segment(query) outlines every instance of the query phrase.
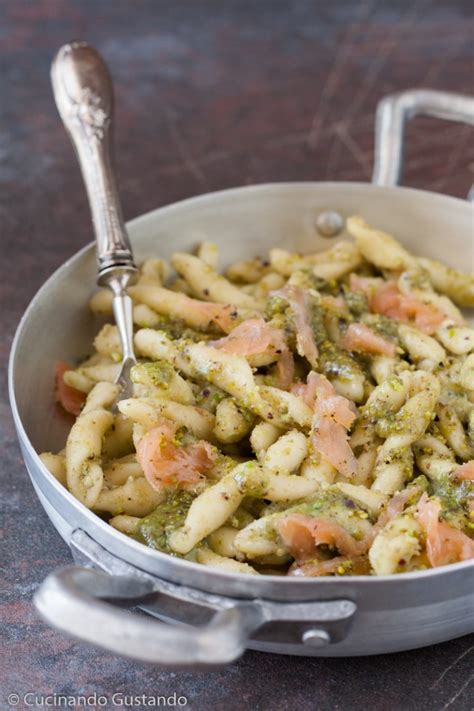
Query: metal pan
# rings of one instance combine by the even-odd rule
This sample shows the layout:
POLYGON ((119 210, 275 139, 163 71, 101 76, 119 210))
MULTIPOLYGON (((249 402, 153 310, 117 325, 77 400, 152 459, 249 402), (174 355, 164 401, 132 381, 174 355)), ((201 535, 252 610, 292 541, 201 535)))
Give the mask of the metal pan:
MULTIPOLYGON (((11 353, 9 379, 11 405, 25 463, 42 505, 73 553, 77 566, 54 572, 45 580, 34 598, 39 611, 50 623, 65 632, 119 654, 172 667, 211 667, 235 660, 246 647, 278 653, 318 656, 364 655, 413 649, 474 632, 474 561, 399 576, 301 579, 223 573, 165 555, 135 542, 106 524, 65 490, 45 468, 36 452, 62 447, 70 424, 54 405, 51 384, 51 365, 57 358, 72 359, 87 352, 95 328, 86 306, 95 275, 94 245, 89 245, 65 264, 42 287, 29 306, 17 330, 11 353), (110 600, 134 602, 155 617, 179 624, 171 625, 134 615, 111 604, 110 600)), ((383 99, 377 111, 374 183, 287 183, 252 186, 204 195, 156 210, 132 221, 128 226, 137 259, 159 254, 166 258, 174 251, 190 249, 203 236, 217 243, 227 262, 266 251, 275 244, 299 251, 326 249, 329 241, 317 231, 317 219, 324 211, 335 210, 344 217, 355 212, 401 238, 409 249, 444 261, 464 270, 473 257, 472 206, 465 200, 396 186, 402 169, 404 124, 409 117, 421 113, 474 124, 474 98, 417 89, 383 99)))

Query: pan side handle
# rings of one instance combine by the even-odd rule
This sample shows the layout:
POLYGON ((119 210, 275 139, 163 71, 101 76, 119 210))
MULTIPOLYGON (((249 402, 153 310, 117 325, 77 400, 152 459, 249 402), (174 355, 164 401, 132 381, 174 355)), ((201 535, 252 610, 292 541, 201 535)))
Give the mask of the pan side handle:
POLYGON ((199 627, 168 625, 150 617, 134 614, 111 603, 112 601, 132 604, 144 599, 154 592, 153 585, 146 581, 128 576, 112 576, 92 569, 75 566, 69 566, 49 574, 35 595, 35 604, 42 617, 50 624, 64 633, 117 654, 142 661, 177 668, 194 668, 220 666, 235 660, 243 653, 249 635, 263 623, 263 612, 258 605, 241 604, 216 612, 209 624, 199 627))
MULTIPOLYGON (((474 97, 453 93, 423 89, 414 89, 387 96, 380 101, 377 108, 375 126, 375 155, 374 159, 373 184, 389 186, 399 184, 402 178, 405 140, 405 129, 407 121, 418 115, 429 116, 474 125, 474 97)), ((474 185, 469 194, 468 199, 474 200, 474 185)))
POLYGON ((212 669, 230 663, 242 655, 250 637, 264 624, 274 622, 288 622, 301 628, 301 642, 310 647, 339 643, 348 634, 357 610, 356 603, 348 599, 317 600, 306 602, 278 602, 259 598, 241 599, 211 594, 161 579, 136 568, 107 551, 83 531, 75 529, 71 541, 74 557, 81 564, 56 570, 44 580, 34 596, 35 606, 46 621, 63 633, 122 656, 175 669, 212 669), (144 616, 128 611, 123 607, 140 605, 145 611, 151 602, 155 615, 160 606, 160 596, 179 605, 180 601, 207 608, 213 615, 209 621, 199 626, 190 624, 170 625, 150 616, 144 616))
POLYGON ((89 568, 69 565, 50 574, 41 585, 34 597, 35 606, 46 621, 61 632, 93 645, 122 656, 175 669, 201 669, 219 667, 234 661, 242 655, 253 632, 267 622, 277 621, 308 622, 301 641, 308 646, 320 646, 339 641, 346 636, 357 606, 350 600, 333 600, 316 602, 287 604, 261 600, 234 600, 216 612, 209 623, 200 626, 167 624, 150 617, 136 614, 111 603, 145 605, 148 597, 157 591, 154 582, 133 576, 111 575, 89 568))

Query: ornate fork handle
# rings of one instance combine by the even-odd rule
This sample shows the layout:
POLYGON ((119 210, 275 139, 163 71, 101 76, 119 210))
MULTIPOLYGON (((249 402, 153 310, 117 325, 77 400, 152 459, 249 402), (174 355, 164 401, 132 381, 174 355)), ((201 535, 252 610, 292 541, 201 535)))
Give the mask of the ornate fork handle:
POLYGON ((123 280, 125 275, 129 284, 136 272, 130 244, 124 223, 112 165, 112 144, 113 90, 112 82, 107 66, 97 51, 84 42, 73 42, 62 47, 53 61, 51 73, 54 94, 58 110, 76 151, 87 191, 97 243, 98 283, 109 286, 110 279, 120 275, 123 280))
POLYGON ((136 362, 133 347, 133 330, 132 301, 126 290, 128 285, 136 281, 137 271, 124 222, 114 175, 112 160, 113 85, 107 66, 97 51, 84 42, 73 42, 61 48, 53 61, 51 73, 54 94, 58 110, 76 151, 87 192, 91 210, 97 246, 98 275, 97 282, 101 285, 107 286, 113 291, 113 309, 121 343, 123 357, 121 369, 116 381, 121 387, 120 398, 132 396, 130 370, 136 362))

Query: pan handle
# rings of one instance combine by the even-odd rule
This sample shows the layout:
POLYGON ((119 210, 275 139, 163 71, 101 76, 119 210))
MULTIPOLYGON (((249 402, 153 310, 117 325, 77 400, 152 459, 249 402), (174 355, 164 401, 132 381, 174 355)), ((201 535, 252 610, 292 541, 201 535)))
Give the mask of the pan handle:
MULTIPOLYGON (((418 115, 430 116, 474 125, 474 98, 466 95, 423 89, 415 89, 387 96, 380 101, 377 108, 375 126, 375 155, 374 160, 373 183, 386 186, 397 185, 401 180, 403 168, 405 127, 408 120, 418 115)), ((469 195, 474 198, 473 187, 469 195)))
MULTIPOLYGON (((356 604, 347 599, 300 603, 281 603, 258 599, 246 600, 219 598, 221 604, 208 624, 200 626, 166 624, 148 616, 139 616, 110 603, 113 602, 145 605, 152 595, 160 591, 160 580, 144 575, 112 575, 86 567, 70 566, 54 572, 47 577, 35 594, 34 601, 39 612, 47 622, 64 633, 117 654, 138 660, 178 669, 190 669, 220 667, 235 660, 242 655, 253 632, 267 622, 278 621, 303 622, 302 642, 309 646, 320 646, 341 641, 347 633, 356 611, 356 604)), ((210 596, 216 608, 217 596, 210 596)))
POLYGON ((133 604, 154 592, 153 584, 149 581, 127 576, 113 576, 91 569, 75 566, 69 566, 54 572, 47 577, 35 595, 35 605, 45 620, 64 633, 118 654, 139 660, 177 668, 223 665, 236 659, 243 653, 249 634, 264 622, 261 607, 249 604, 241 604, 217 612, 208 625, 202 627, 172 626, 158 621, 148 616, 139 616, 105 601, 112 600, 133 604))

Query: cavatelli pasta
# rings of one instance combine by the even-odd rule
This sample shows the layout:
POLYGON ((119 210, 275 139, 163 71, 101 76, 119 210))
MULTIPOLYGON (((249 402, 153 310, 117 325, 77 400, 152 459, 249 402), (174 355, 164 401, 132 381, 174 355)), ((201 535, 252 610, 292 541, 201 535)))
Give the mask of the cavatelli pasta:
MULTIPOLYGON (((474 557, 473 529, 474 419, 474 333, 457 307, 474 306, 474 279, 427 258, 410 254, 395 238, 354 215, 347 220, 347 231, 354 241, 343 241, 322 252, 303 255, 275 247, 268 256, 246 258, 218 273, 218 247, 204 240, 195 254, 175 253, 170 264, 152 256, 142 264, 137 284, 129 289, 133 300, 134 342, 138 363, 132 370, 133 396, 118 402, 121 349, 116 326, 108 322, 97 331, 91 356, 76 367, 57 364, 56 398, 75 418, 64 451, 40 455, 44 465, 64 487, 118 531, 157 550, 197 562, 206 567, 241 574, 280 574, 303 576, 403 573, 474 557)), ((112 317, 112 294, 102 289, 89 300, 92 313, 112 317)))

